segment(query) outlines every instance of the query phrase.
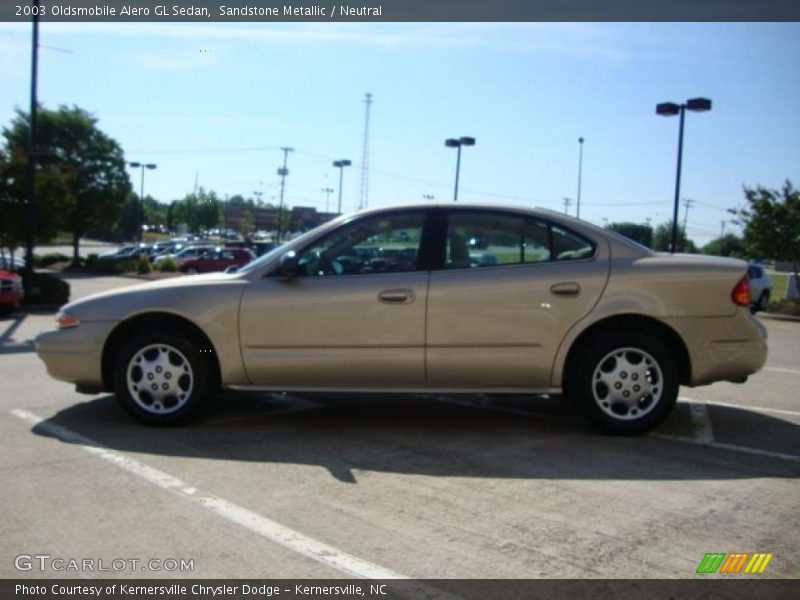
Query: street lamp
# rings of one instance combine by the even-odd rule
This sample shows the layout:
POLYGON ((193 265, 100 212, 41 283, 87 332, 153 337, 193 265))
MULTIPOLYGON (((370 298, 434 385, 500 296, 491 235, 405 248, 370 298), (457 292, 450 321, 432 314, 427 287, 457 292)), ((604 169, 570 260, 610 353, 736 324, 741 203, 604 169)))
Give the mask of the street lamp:
POLYGON ((578 177, 577 196, 577 200, 576 217, 580 218, 581 193, 582 181, 582 164, 583 146, 584 140, 583 136, 578 138, 579 146, 579 154, 578 177))
POLYGON ((128 167, 135 168, 141 168, 140 193, 139 227, 138 234, 138 241, 142 243, 142 232, 144 224, 144 196, 143 192, 144 186, 144 175, 145 169, 156 169, 158 165, 151 163, 130 162, 128 167))
POLYGON ((321 189, 321 191, 326 194, 325 211, 326 215, 330 214, 329 207, 330 199, 330 195, 334 190, 329 187, 325 187, 321 189))
POLYGON ((682 159, 683 138, 685 113, 686 109, 696 112, 711 111, 712 103, 710 99, 702 98, 692 98, 685 103, 679 105, 671 102, 659 103, 656 107, 656 114, 663 116, 680 116, 679 127, 679 135, 677 161, 677 168, 671 238, 671 252, 675 253, 677 249, 677 240, 678 228, 677 224, 679 205, 682 159))
POLYGON ((340 170, 339 186, 338 199, 338 214, 342 214, 342 196, 343 174, 343 167, 351 166, 352 162, 346 159, 339 160, 333 161, 332 165, 340 170))
POLYGON ((467 137, 465 136, 458 139, 450 138, 445 140, 445 147, 457 148, 457 159, 454 194, 454 203, 458 198, 458 192, 460 168, 461 148, 463 146, 474 146, 476 140, 472 137, 467 137))

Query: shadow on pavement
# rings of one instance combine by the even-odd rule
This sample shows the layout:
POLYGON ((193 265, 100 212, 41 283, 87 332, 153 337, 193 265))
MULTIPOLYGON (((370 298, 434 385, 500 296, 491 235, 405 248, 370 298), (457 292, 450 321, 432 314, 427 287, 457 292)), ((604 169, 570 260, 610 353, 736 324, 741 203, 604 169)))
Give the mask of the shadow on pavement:
MULTIPOLYGON (((181 427, 156 428, 140 425, 124 413, 110 394, 66 408, 32 429, 36 434, 58 438, 50 424, 66 428, 102 445, 122 452, 231 461, 320 465, 341 481, 356 483, 355 470, 451 477, 609 480, 721 480, 763 477, 797 478, 800 474, 800 463, 652 437, 622 438, 594 433, 568 403, 555 398, 470 398, 438 399, 416 396, 363 396, 303 395, 300 399, 275 395, 254 397, 228 394, 218 397, 201 421, 181 427), (495 410, 466 405, 470 399, 492 403, 495 410), (537 412, 526 415, 521 407, 537 412)), ((718 409, 744 426, 790 440, 799 440, 800 425, 742 409, 718 409)), ((681 405, 665 426, 674 428, 689 408, 681 405)))

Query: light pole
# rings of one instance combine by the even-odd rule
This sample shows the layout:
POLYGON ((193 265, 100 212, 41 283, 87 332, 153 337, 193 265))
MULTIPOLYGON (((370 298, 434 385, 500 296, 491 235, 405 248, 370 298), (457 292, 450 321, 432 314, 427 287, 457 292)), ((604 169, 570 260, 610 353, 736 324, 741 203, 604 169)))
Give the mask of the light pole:
POLYGON ((582 164, 583 146, 584 140, 583 136, 578 138, 579 146, 579 154, 578 177, 577 196, 577 200, 576 217, 580 218, 581 191, 582 183, 582 164))
POLYGON ((293 148, 287 147, 282 147, 280 148, 284 153, 284 158, 283 167, 278 169, 277 173, 281 176, 281 182, 280 197, 277 221, 277 229, 276 242, 280 244, 282 229, 282 218, 284 199, 285 179, 289 172, 287 168, 288 154, 293 151, 293 148))
POLYGON ((29 276, 33 273, 34 267, 33 261, 36 226, 35 198, 36 194, 36 165, 37 149, 36 145, 38 100, 37 101, 39 29, 39 0, 34 0, 34 10, 32 20, 31 74, 30 97, 30 107, 29 126, 27 143, 28 157, 26 174, 27 200, 25 207, 26 238, 25 261, 25 284, 27 289, 30 280, 29 276))
POLYGON ((141 169, 140 190, 140 202, 139 217, 138 240, 140 244, 142 241, 142 232, 144 224, 144 196, 143 192, 144 188, 144 173, 146 168, 152 170, 157 168, 157 165, 153 163, 148 163, 130 162, 128 167, 141 169))
POLYGON ((701 98, 693 98, 680 105, 671 102, 659 103, 656 107, 656 114, 663 116, 680 116, 676 180, 673 213, 671 239, 671 252, 675 253, 677 249, 677 243, 678 227, 677 223, 678 217, 681 176, 684 123, 685 117, 685 110, 697 112, 703 112, 711 110, 712 104, 711 99, 701 98))
POLYGON ((339 186, 338 197, 338 209, 337 213, 341 215, 342 213, 342 196, 343 174, 343 168, 349 166, 353 163, 350 160, 346 159, 339 160, 333 161, 332 165, 340 170, 339 186))
POLYGON ((464 136, 457 139, 451 138, 445 140, 445 147, 457 148, 457 160, 454 193, 454 203, 458 198, 458 193, 460 169, 461 147, 464 146, 474 146, 476 141, 475 138, 464 136))

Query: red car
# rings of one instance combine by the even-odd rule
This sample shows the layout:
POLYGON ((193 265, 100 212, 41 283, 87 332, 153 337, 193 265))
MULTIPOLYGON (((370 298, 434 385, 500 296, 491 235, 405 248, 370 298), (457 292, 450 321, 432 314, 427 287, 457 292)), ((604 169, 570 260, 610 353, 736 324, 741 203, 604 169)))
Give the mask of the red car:
POLYGON ((10 271, 0 270, 0 315, 7 315, 17 308, 24 294, 23 290, 22 279, 18 274, 10 271))
POLYGON ((239 267, 250 262, 256 258, 254 253, 250 250, 245 248, 221 248, 192 259, 184 261, 179 268, 180 271, 189 274, 222 271, 232 266, 239 267))

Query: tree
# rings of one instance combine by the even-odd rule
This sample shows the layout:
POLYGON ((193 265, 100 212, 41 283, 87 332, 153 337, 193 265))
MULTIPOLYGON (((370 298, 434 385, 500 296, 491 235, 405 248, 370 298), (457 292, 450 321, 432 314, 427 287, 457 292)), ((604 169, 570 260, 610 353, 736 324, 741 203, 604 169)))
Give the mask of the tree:
POLYGON ((243 214, 240 225, 241 234, 245 236, 253 232, 254 228, 254 221, 252 213, 249 209, 246 209, 243 214))
POLYGON ((739 237, 732 233, 728 234, 713 240, 706 244, 702 249, 702 254, 730 257, 736 257, 740 258, 746 256, 746 251, 744 241, 739 237))
POLYGON ((792 184, 788 179, 780 190, 770 190, 761 186, 753 188, 743 187, 747 206, 729 210, 736 216, 736 222, 744 227, 744 241, 747 249, 753 255, 791 262, 797 280, 800 263, 800 191, 794 189, 792 184))
POLYGON ((607 228, 643 245, 648 247, 652 247, 653 241, 653 228, 648 224, 638 224, 630 222, 616 222, 608 225, 607 228))
MULTIPOLYGON (((654 231, 652 248, 657 251, 666 252, 670 251, 672 228, 672 221, 667 221, 657 226, 654 231)), ((692 253, 698 251, 693 241, 689 240, 683 227, 679 225, 677 233, 678 233, 677 244, 679 250, 683 252, 692 253)))
MULTIPOLYGON (((62 106, 57 110, 39 109, 35 148, 37 156, 37 232, 40 236, 50 223, 50 219, 55 219, 58 226, 71 232, 73 240, 73 263, 79 259, 79 238, 90 228, 108 225, 113 222, 130 189, 130 183, 125 168, 123 152, 119 144, 100 130, 94 116, 80 108, 62 106)), ((29 126, 29 115, 19 110, 9 127, 3 130, 6 154, 10 155, 10 163, 15 166, 11 175, 15 182, 13 195, 18 202, 24 201, 27 177, 24 167, 27 163, 26 148, 29 126)))

